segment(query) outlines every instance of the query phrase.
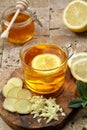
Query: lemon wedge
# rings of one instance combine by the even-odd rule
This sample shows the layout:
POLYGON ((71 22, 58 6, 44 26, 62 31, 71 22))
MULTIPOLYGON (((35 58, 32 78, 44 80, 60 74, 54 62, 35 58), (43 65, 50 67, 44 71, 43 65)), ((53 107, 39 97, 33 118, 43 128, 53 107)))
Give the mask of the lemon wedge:
POLYGON ((74 78, 78 80, 80 80, 84 82, 87 82, 87 58, 83 58, 85 59, 81 59, 78 61, 74 62, 71 66, 71 72, 74 78))
POLYGON ((56 54, 44 53, 46 54, 42 54, 35 56, 33 60, 32 61, 32 68, 34 68, 36 72, 40 73, 38 74, 46 75, 53 74, 57 72, 58 70, 57 66, 58 68, 60 66, 62 62, 60 58, 60 56, 59 58, 56 54))
POLYGON ((68 61, 68 65, 71 69, 71 65, 77 61, 78 61, 84 58, 87 58, 87 52, 77 52, 79 53, 75 53, 68 61))
POLYGON ((75 32, 82 32, 87 30, 87 2, 82 0, 75 0, 71 2, 70 2, 64 10, 63 15, 63 21, 66 26, 71 30, 75 32))

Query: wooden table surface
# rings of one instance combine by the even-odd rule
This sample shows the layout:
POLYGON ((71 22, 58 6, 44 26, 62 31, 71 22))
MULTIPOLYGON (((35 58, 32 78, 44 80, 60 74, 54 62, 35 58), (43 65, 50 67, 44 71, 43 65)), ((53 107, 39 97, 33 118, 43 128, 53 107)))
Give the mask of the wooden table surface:
MULTIPOLYGON (((42 22, 43 26, 42 28, 35 24, 35 34, 33 38, 33 39, 37 37, 38 38, 42 36, 49 37, 50 37, 56 41, 57 41, 63 45, 65 45, 69 43, 73 43, 71 44, 75 45, 75 51, 80 52, 78 51, 83 51, 87 50, 87 32, 77 34, 72 32, 68 29, 67 29, 63 23, 62 18, 62 14, 64 9, 69 2, 73 0, 30 0, 30 6, 32 10, 32 11, 36 11, 38 17, 41 22, 42 22)), ((2 86, 2 85, 4 81, 3 79, 6 79, 11 73, 11 72, 15 70, 15 68, 19 68, 20 66, 20 62, 19 53, 21 46, 15 46, 11 44, 4 40, 0 39, 0 86, 2 86)), ((62 130, 87 130, 87 109, 82 109, 75 115, 73 117, 68 123, 62 130)), ((0 0, 0 18, 4 9, 12 5, 17 1, 15 0, 0 0)), ((4 121, 0 118, 0 130, 12 130, 4 121)), ((1 91, 1 88, 0 89, 1 91)))

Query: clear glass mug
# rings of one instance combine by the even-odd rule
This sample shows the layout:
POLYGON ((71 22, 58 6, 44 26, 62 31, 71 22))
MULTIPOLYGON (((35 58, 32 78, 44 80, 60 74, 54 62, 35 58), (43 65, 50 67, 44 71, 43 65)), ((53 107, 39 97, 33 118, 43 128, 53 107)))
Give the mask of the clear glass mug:
MULTIPOLYGON (((22 48, 20 52, 20 57, 22 66, 22 70, 24 75, 24 81, 27 87, 28 88, 32 91, 39 94, 51 94, 56 92, 60 93, 63 89, 63 85, 65 80, 66 71, 67 67, 68 53, 68 49, 65 47, 62 48, 62 47, 57 44, 56 45, 54 40, 54 43, 49 40, 48 40, 45 38, 41 38, 39 39, 32 40, 27 44, 25 44, 22 48), (34 58, 38 56, 43 55, 44 53, 48 58, 49 54, 52 54, 54 56, 58 57, 59 60, 60 58, 61 63, 57 66, 49 69, 45 69, 44 67, 44 63, 40 69, 36 68, 33 67, 32 64, 34 60, 34 58)), ((53 66, 52 60, 49 60, 49 57, 48 60, 49 64, 53 66)), ((37 62, 36 63, 37 65, 37 62)))
MULTIPOLYGON (((30 10, 26 9, 28 10, 21 12, 23 11, 21 11, 16 19, 9 32, 9 34, 7 40, 8 41, 11 43, 15 44, 16 45, 20 45, 25 43, 31 39, 33 37, 35 29, 34 24, 34 22, 32 18, 32 14, 31 14, 30 10)), ((5 10, 4 11, 2 14, 1 21, 1 26, 2 32, 8 27, 9 23, 14 15, 16 11, 16 10, 15 6, 10 6, 12 7, 9 7, 5 10)))

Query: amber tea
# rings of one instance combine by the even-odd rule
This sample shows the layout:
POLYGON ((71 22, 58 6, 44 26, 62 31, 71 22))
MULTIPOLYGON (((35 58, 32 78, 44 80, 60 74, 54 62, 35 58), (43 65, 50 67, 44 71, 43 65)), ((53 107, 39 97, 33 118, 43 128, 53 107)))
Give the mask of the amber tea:
MULTIPOLYGON (((8 41, 17 45, 22 44, 26 42, 32 38, 34 34, 34 21, 33 21, 31 16, 30 16, 29 12, 25 11, 24 12, 20 12, 14 23, 9 32, 8 39, 7 39, 8 41)), ((9 8, 5 11, 3 15, 1 24, 2 28, 2 33, 5 29, 6 30, 7 27, 9 23, 13 17, 15 13, 15 11, 14 7, 10 7, 12 8, 9 8)))
POLYGON ((44 44, 37 44, 31 47, 27 47, 25 50, 24 48, 22 49, 20 54, 22 62, 22 68, 23 70, 25 83, 28 88, 33 91, 40 94, 48 94, 56 92, 61 90, 65 79, 66 70, 67 66, 67 55, 65 51, 58 47, 52 44, 46 44, 42 43, 44 44))

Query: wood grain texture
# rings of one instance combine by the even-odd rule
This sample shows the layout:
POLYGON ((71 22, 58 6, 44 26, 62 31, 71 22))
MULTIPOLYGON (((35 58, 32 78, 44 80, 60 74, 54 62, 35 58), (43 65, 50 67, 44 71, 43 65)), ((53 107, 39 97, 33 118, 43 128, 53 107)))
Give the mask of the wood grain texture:
MULTIPOLYGON (((12 113, 5 110, 2 106, 4 98, 2 94, 0 92, 0 110, 1 116, 6 123, 10 126, 16 130, 52 130, 61 129, 67 122, 68 121, 69 121, 73 113, 73 115, 74 115, 76 111, 77 110, 68 108, 68 104, 71 100, 77 96, 76 87, 75 79, 72 76, 68 68, 67 70, 65 82, 63 86, 64 87, 64 91, 62 92, 60 96, 56 93, 53 95, 56 99, 57 103, 61 105, 61 106, 64 110, 66 114, 65 118, 64 116, 63 118, 59 113, 59 120, 57 121, 51 121, 51 122, 47 124, 45 120, 42 119, 40 123, 38 123, 37 118, 33 118, 33 115, 27 114, 28 115, 23 115, 16 113, 12 113)), ((16 69, 10 76, 8 79, 11 77, 20 77, 23 81, 23 77, 22 72, 20 69, 16 69)))

